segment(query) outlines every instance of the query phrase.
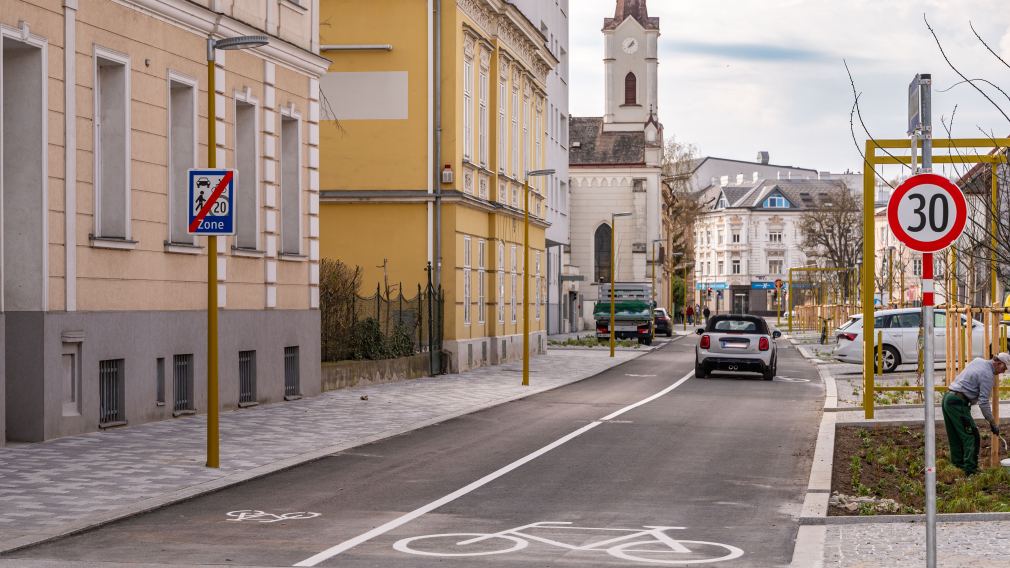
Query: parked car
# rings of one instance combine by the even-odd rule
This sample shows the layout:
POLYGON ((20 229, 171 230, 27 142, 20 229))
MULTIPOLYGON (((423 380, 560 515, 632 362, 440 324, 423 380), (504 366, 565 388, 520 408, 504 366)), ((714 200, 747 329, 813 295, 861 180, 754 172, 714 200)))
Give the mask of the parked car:
MULTIPOLYGON (((636 339, 640 344, 651 345, 654 337, 652 314, 652 303, 639 300, 619 300, 614 303, 616 339, 636 339)), ((609 300, 597 302, 594 308, 594 317, 596 321, 596 336, 599 341, 609 339, 610 335, 609 329, 611 304, 609 300)))
POLYGON ((782 335, 778 330, 770 331, 765 320, 755 315, 716 315, 709 319, 705 328, 699 328, 697 332, 701 337, 696 347, 696 357, 695 374, 696 378, 705 378, 713 371, 748 372, 761 373, 763 380, 772 380, 777 372, 777 349, 775 340, 782 335))
POLYGON ((655 333, 658 335, 663 333, 667 337, 672 337, 673 333, 673 322, 665 308, 658 308, 654 310, 655 333))
MULTIPOLYGON (((900 364, 917 364, 919 356, 918 336, 921 325, 921 308, 904 308, 879 311, 875 313, 874 324, 874 334, 882 331, 883 361, 883 372, 888 373, 893 372, 900 364)), ((838 342, 833 355, 837 360, 848 363, 862 364, 863 351, 863 320, 861 314, 857 314, 835 331, 838 342)), ((934 361, 940 362, 946 361, 946 312, 936 311, 934 315, 934 361)), ((976 355, 984 353, 985 332, 982 322, 972 319, 972 353, 976 355)), ((967 320, 966 316, 961 315, 963 326, 967 320)))

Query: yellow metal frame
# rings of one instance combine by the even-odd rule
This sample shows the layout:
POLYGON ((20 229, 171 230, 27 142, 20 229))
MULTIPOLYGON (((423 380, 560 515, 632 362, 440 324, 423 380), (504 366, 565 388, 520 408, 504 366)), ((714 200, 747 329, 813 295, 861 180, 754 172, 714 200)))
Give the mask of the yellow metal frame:
POLYGON ((847 272, 852 270, 852 267, 796 267, 788 269, 788 278, 787 291, 788 299, 787 306, 788 310, 787 315, 787 323, 789 332, 793 332, 793 272, 847 272))
MULTIPOLYGON (((881 165, 912 164, 912 156, 896 156, 888 150, 911 150, 911 141, 907 139, 887 139, 883 140, 867 140, 865 144, 863 202, 863 272, 862 276, 863 338, 864 414, 867 420, 874 417, 876 390, 920 390, 924 387, 877 387, 875 383, 874 355, 875 351, 873 330, 874 320, 873 287, 875 248, 874 211, 876 184, 876 168, 881 165), (877 150, 884 150, 887 155, 877 156, 877 150)), ((932 140, 933 149, 997 149, 1010 147, 1010 138, 971 138, 959 139, 937 138, 932 140)), ((1006 157, 996 154, 973 154, 960 155, 941 155, 932 157, 933 164, 945 164, 1006 163, 1006 157)), ((996 168, 992 168, 992 202, 996 203, 997 193, 996 168)), ((990 255, 991 273, 995 275, 995 255, 990 255)), ((995 299, 995 278, 992 278, 992 286, 995 299)), ((923 141, 919 138, 916 145, 921 149, 923 141)), ((995 219, 991 219, 991 226, 995 226, 995 219)), ((947 387, 936 386, 937 391, 947 387)), ((924 364, 935 364, 928 361, 924 364)))

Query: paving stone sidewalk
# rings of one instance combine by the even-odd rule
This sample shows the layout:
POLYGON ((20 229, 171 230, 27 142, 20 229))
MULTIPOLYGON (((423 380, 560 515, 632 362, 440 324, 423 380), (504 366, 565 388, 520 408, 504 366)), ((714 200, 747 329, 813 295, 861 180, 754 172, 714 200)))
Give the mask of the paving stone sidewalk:
MULTIPOLYGON (((896 568, 925 566, 925 526, 920 523, 869 523, 857 525, 833 525, 827 527, 824 564, 825 568, 896 568)), ((937 565, 945 568, 1010 567, 1010 522, 1000 521, 983 522, 937 523, 937 565)))
POLYGON ((548 355, 532 359, 530 387, 521 387, 521 363, 482 368, 458 374, 328 392, 313 398, 221 413, 221 469, 204 468, 206 427, 205 414, 9 448, 0 448, 0 552, 206 492, 345 449, 584 379, 621 363, 644 355, 647 351, 621 351, 612 360, 607 352, 551 350, 548 355))

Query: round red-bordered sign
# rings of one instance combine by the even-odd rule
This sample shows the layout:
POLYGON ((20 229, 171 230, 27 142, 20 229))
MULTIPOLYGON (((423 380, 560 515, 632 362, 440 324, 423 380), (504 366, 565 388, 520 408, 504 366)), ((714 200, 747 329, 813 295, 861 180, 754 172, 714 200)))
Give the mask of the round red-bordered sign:
POLYGON ((949 246, 962 234, 967 222, 967 202, 961 189, 945 178, 937 174, 927 173, 910 177, 893 192, 887 205, 887 217, 890 228, 898 240, 917 252, 930 253, 939 251, 949 246))

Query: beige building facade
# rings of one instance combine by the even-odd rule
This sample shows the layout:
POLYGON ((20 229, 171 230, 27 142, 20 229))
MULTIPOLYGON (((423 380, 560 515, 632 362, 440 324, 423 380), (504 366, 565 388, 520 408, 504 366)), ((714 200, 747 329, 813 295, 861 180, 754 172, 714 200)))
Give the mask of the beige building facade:
POLYGON ((319 81, 327 62, 318 56, 318 0, 8 0, 0 4, 2 59, 0 66, 0 188, 2 195, 2 254, 3 380, 0 385, 0 440, 33 441, 206 411, 206 349, 207 241, 187 235, 186 169, 207 167, 207 39, 266 33, 269 45, 246 51, 216 52, 216 166, 238 169, 235 237, 218 238, 218 287, 220 308, 220 399, 224 409, 319 393, 318 239, 319 81))

